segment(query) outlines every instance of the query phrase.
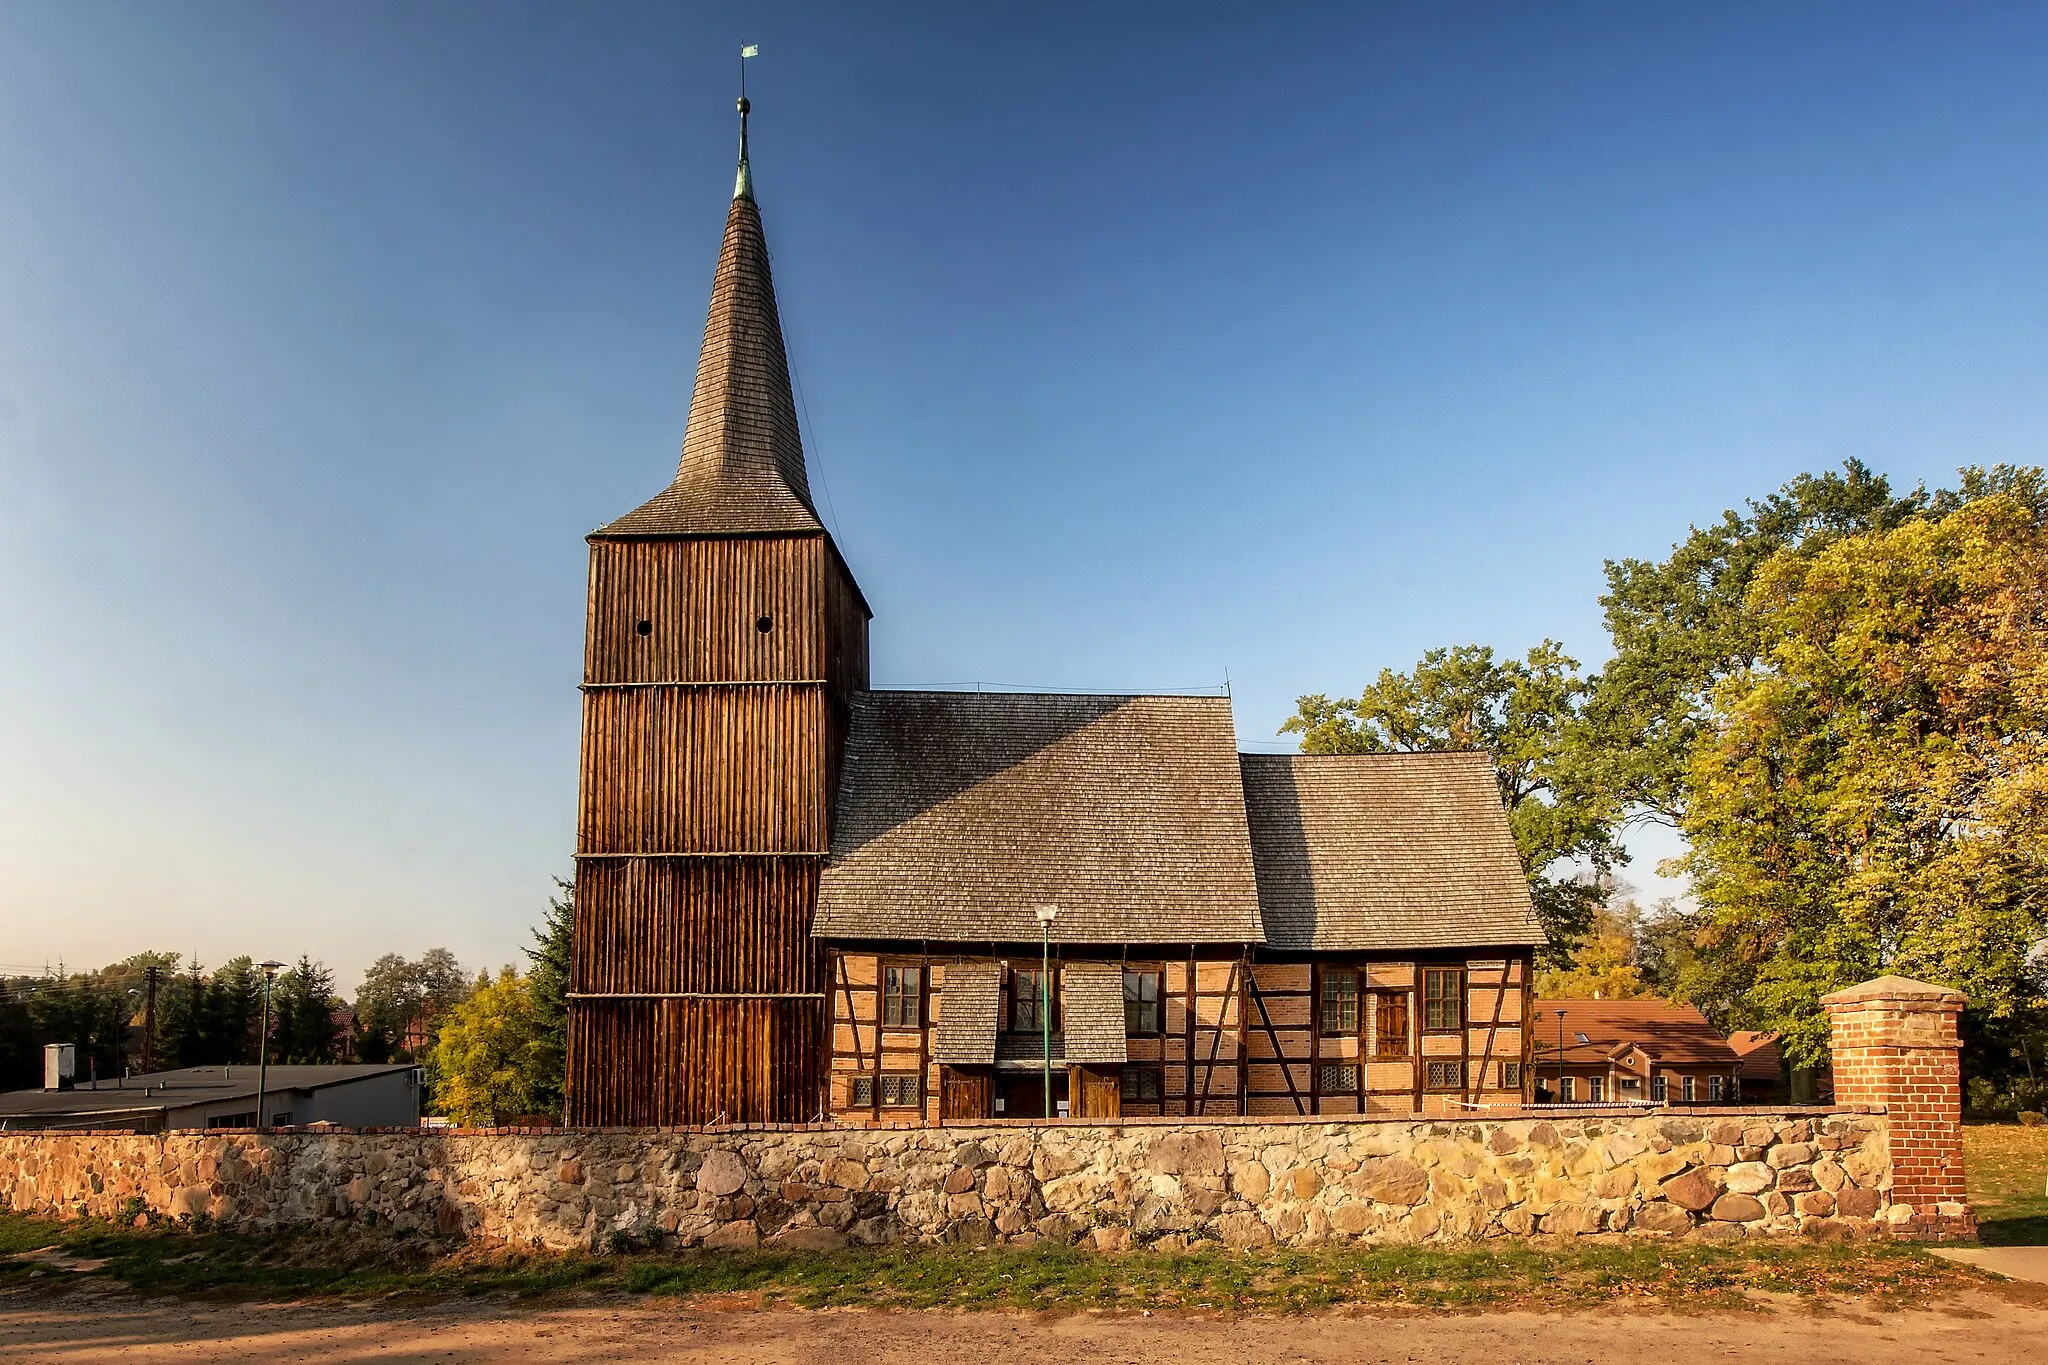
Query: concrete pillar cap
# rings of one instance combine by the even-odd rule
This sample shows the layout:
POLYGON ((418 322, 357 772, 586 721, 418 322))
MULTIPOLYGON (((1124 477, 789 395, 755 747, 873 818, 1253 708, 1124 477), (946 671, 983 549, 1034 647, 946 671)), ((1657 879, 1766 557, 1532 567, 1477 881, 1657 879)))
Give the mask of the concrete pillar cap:
POLYGON ((1823 1007, 1883 1001, 1909 1001, 1922 1004, 1935 1002, 1960 1008, 1966 1004, 1966 996, 1951 988, 1893 975, 1888 975, 1821 997, 1823 1007))

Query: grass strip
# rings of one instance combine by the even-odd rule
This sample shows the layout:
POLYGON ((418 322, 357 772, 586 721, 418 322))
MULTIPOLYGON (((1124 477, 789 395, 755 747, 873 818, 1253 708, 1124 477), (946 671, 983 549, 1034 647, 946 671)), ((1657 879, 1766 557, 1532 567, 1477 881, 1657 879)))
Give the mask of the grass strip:
MULTIPOLYGON (((628 1252, 610 1255, 521 1251, 369 1229, 293 1231, 256 1235, 158 1225, 141 1228, 85 1220, 67 1224, 0 1213, 0 1255, 56 1246, 61 1256, 105 1262, 93 1274, 151 1293, 222 1294, 267 1299, 310 1297, 628 1294, 691 1300, 736 1296, 765 1305, 918 1309, 1137 1310, 1297 1313, 1350 1305, 1448 1310, 1588 1308, 1632 1304, 1691 1309, 1741 1308, 1757 1293, 1856 1298, 1896 1306, 1916 1304, 1982 1283, 1976 1273, 1896 1243, 1769 1242, 1731 1246, 1651 1242, 1493 1243, 1447 1248, 1397 1247, 1104 1255, 1051 1246, 1012 1248, 927 1247, 816 1253, 628 1252)), ((59 1284, 89 1278, 44 1258, 0 1260, 0 1284, 59 1284)))

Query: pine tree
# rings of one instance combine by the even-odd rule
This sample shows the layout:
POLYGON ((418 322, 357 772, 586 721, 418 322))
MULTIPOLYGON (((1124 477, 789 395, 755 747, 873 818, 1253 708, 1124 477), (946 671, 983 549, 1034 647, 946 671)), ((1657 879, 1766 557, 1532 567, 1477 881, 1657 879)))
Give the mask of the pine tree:
POLYGON ((550 897, 542 923, 533 930, 533 944, 524 950, 533 965, 526 982, 537 1031, 527 1054, 531 1073, 529 1091, 536 1111, 560 1117, 565 1097, 567 1004, 573 933, 573 884, 557 878, 560 895, 550 897))

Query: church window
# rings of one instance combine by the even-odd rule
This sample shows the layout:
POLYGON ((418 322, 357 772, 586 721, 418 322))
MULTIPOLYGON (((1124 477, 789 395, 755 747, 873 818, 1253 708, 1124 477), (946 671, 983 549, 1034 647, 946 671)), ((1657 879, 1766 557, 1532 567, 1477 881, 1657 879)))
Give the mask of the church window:
POLYGON ((1045 1029, 1047 1004, 1044 974, 1039 969, 1013 969, 1010 1028, 1014 1032, 1037 1032, 1045 1029))
POLYGON ((883 1025, 890 1027, 917 1027, 920 1023, 920 1001, 921 969, 916 966, 889 966, 884 968, 883 1025))
POLYGON ((1430 968, 1424 970, 1424 1029, 1431 1032, 1456 1031, 1463 1028, 1462 972, 1455 968, 1430 968))
POLYGON ((1359 1030, 1359 976, 1354 969, 1326 968, 1322 974, 1321 995, 1321 1033, 1328 1035, 1352 1034, 1359 1030))
POLYGON ((1163 1084, 1163 1069, 1154 1067, 1126 1067, 1121 1074, 1120 1085, 1120 1095, 1123 1100, 1137 1102, 1156 1102, 1161 1099, 1163 1084))
POLYGON ((1154 971, 1125 971, 1121 974, 1126 1031, 1129 1036, 1153 1036, 1162 1033, 1161 1001, 1162 974, 1154 971))

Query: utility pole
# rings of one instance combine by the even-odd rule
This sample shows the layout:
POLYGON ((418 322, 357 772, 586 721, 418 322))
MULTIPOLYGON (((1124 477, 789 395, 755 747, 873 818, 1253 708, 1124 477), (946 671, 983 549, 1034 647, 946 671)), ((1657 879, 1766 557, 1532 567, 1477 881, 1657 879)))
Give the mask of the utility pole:
POLYGON ((146 993, 145 1027, 143 1042, 143 1070, 146 1075, 154 1070, 154 1045, 157 1023, 157 1012, 156 1008, 158 985, 162 970, 159 965, 153 964, 145 969, 146 993))

